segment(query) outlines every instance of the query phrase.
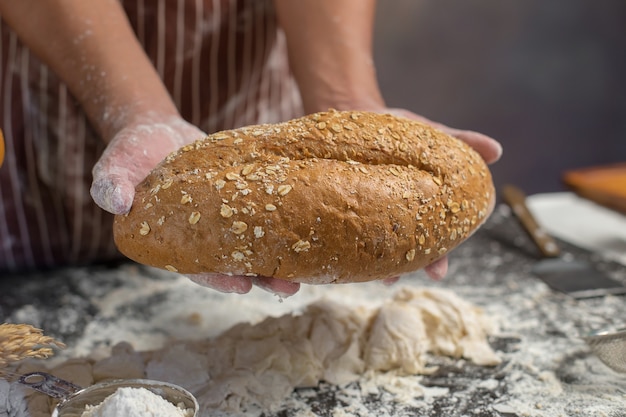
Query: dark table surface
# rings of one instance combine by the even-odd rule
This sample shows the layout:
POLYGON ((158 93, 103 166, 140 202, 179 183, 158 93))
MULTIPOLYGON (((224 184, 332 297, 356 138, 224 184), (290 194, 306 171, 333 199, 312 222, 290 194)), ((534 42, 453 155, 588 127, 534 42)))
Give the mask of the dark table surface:
MULTIPOLYGON (((295 390, 275 412, 256 411, 256 415, 273 416, 482 416, 626 416, 626 375, 611 371, 593 355, 581 337, 592 331, 608 327, 623 327, 626 322, 626 297, 609 296, 578 300, 551 290, 529 271, 539 255, 518 225, 502 206, 476 234, 450 254, 450 270, 443 282, 433 282, 420 273, 404 278, 398 285, 447 288, 480 307, 498 323, 500 329, 489 341, 504 360, 498 367, 481 367, 462 360, 432 357, 431 362, 439 367, 435 374, 415 377, 424 389, 410 404, 400 401, 383 388, 374 393, 363 393, 356 382, 349 387, 336 387, 322 382, 317 388, 295 390)), ((175 275, 131 264, 117 264, 8 276, 0 280, 0 316, 3 321, 34 324, 67 344, 66 357, 83 356, 106 349, 121 341, 128 341, 138 350, 153 350, 170 340, 214 336, 241 320, 259 320, 268 314, 277 315, 290 312, 332 291, 330 287, 305 287, 295 296, 283 301, 259 290, 245 296, 221 294, 198 287, 175 275), (181 324, 180 316, 192 312, 198 320, 192 325, 181 324)), ((588 260, 615 279, 626 284, 626 267, 562 242, 566 257, 588 260)), ((393 290, 375 282, 354 287, 358 298, 393 290)))

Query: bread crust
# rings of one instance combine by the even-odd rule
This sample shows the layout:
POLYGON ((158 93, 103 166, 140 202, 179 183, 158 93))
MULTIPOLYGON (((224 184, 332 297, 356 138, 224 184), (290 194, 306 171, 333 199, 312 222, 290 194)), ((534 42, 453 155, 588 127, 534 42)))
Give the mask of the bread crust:
POLYGON ((484 221, 492 210, 495 193, 489 169, 480 156, 466 144, 425 124, 388 114, 328 111, 278 124, 252 126, 216 133, 170 154, 137 186, 133 206, 128 214, 115 216, 114 240, 122 253, 140 263, 187 274, 208 273, 272 277, 290 281, 314 284, 358 282, 389 278, 420 269, 443 256, 472 234, 484 221))

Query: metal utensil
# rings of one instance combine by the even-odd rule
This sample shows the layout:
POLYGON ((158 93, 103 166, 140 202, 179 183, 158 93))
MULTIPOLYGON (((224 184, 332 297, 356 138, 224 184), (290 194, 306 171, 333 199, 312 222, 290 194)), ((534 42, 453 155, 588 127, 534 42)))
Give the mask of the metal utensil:
POLYGON ((145 388, 158 395, 175 405, 181 404, 184 408, 193 410, 193 416, 196 417, 199 409, 198 402, 192 394, 180 386, 164 382, 144 379, 120 380, 109 381, 82 388, 70 382, 44 372, 34 372, 20 376, 18 382, 51 397, 61 400, 52 413, 52 417, 80 417, 88 404, 94 406, 100 404, 105 398, 114 393, 119 388, 124 387, 145 388))
POLYGON ((617 372, 626 373, 626 327, 620 329, 595 332, 583 338, 598 358, 606 365, 617 372))
POLYGON ((599 297, 611 294, 615 295, 626 294, 626 286, 608 276, 586 261, 578 259, 566 259, 561 253, 558 243, 537 222, 526 204, 526 197, 522 190, 512 185, 505 185, 502 190, 503 199, 511 208, 515 216, 541 252, 542 259, 533 266, 532 272, 553 289, 567 294, 577 299, 599 297))

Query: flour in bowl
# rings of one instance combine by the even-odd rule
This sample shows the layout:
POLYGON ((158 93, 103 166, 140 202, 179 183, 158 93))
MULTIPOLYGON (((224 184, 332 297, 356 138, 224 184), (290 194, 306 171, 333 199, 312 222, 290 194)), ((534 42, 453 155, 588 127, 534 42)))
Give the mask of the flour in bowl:
POLYGON ((112 394, 103 400, 100 404, 93 406, 87 406, 81 417, 117 417, 121 416, 130 417, 193 417, 193 410, 181 408, 171 403, 160 396, 144 388, 120 387, 112 394))

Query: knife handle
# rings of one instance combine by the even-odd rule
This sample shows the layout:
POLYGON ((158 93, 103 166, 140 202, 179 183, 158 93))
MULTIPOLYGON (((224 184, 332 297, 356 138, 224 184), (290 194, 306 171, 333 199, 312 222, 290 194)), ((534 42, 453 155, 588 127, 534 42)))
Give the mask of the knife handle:
POLYGON ((502 195, 505 202, 511 207, 512 211, 528 234, 539 249, 544 257, 549 258, 560 256, 560 248, 556 242, 538 223, 530 211, 526 203, 526 196, 522 190, 512 185, 505 185, 502 190, 502 195))

